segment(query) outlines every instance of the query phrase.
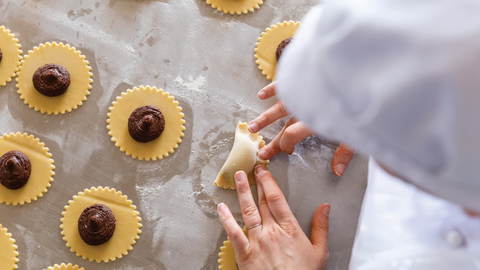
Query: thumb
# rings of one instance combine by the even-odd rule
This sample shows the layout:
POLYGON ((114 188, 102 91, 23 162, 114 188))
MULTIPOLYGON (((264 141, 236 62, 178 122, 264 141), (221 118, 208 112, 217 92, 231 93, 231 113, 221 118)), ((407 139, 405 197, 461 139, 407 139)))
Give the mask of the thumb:
POLYGON ((314 214, 312 222, 311 242, 317 254, 322 254, 328 252, 328 240, 329 222, 330 204, 324 203, 318 207, 314 214))

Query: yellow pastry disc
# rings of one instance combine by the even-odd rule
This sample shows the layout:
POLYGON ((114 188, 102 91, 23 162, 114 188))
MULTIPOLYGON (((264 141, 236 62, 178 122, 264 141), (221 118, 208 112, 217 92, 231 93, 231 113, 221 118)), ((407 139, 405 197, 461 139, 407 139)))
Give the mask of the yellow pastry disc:
POLYGON ((18 41, 15 37, 16 36, 3 26, 0 26, 0 47, 2 54, 2 59, 0 63, 0 86, 5 86, 8 81, 9 83, 14 76, 20 64, 22 51, 20 50, 21 46, 18 41))
POLYGON ((245 14, 249 12, 249 11, 253 13, 254 9, 259 9, 259 6, 263 4, 263 0, 206 0, 207 4, 211 5, 212 7, 217 9, 219 11, 223 11, 224 13, 237 14, 239 15, 243 13, 245 14))
POLYGON ((274 80, 275 74, 276 64, 277 66, 276 52, 277 48, 281 42, 285 39, 293 37, 296 30, 300 25, 300 22, 295 22, 291 21, 287 22, 285 21, 282 23, 277 23, 277 25, 273 25, 264 32, 261 35, 256 44, 255 53, 254 57, 257 59, 256 62, 263 75, 266 75, 267 79, 274 80))
POLYGON ((16 257, 19 255, 17 251, 17 246, 15 245, 15 241, 10 233, 8 233, 6 228, 2 228, 2 226, 0 223, 0 270, 10 270, 17 269, 18 258, 16 257))
POLYGON ((72 265, 70 262, 67 266, 65 263, 63 263, 60 265, 56 264, 52 267, 48 267, 48 269, 46 270, 85 270, 82 266, 81 268, 77 265, 72 265))
POLYGON ((95 261, 98 263, 103 262, 113 261, 123 256, 128 254, 128 251, 133 249, 133 246, 139 238, 140 230, 141 227, 139 213, 135 211, 136 207, 132 205, 132 201, 125 196, 113 189, 98 187, 78 193, 79 194, 69 201, 69 205, 65 206, 65 210, 62 214, 61 223, 60 227, 62 230, 63 239, 67 242, 66 246, 71 248, 71 251, 82 257, 83 259, 87 259, 91 262, 95 261), (80 236, 78 229, 78 220, 84 209, 94 204, 102 204, 110 208, 116 219, 116 225, 115 230, 112 236, 106 243, 96 246, 86 244, 80 236))
POLYGON ((178 148, 178 144, 182 142, 181 138, 184 136, 183 131, 185 130, 182 109, 177 101, 166 92, 155 87, 145 86, 141 86, 137 88, 130 89, 123 93, 113 103, 108 114, 107 127, 112 138, 111 139, 120 150, 133 157, 142 160, 154 160, 163 158, 174 152, 174 149, 178 148), (162 134, 155 140, 145 143, 135 141, 130 135, 128 129, 128 119, 132 112, 137 108, 146 105, 151 105, 157 107, 162 113, 165 119, 165 128, 162 134))
MULTIPOLYGON (((238 270, 237 264, 236 260, 233 246, 229 238, 228 237, 226 242, 225 240, 222 247, 221 246, 221 251, 219 254, 219 259, 218 261, 219 265, 218 269, 223 270, 238 270)), ((248 238, 248 233, 246 228, 244 228, 243 231, 248 238)))
POLYGON ((27 104, 36 111, 41 111, 41 113, 56 114, 65 114, 65 112, 70 112, 83 104, 90 92, 92 80, 91 68, 83 55, 73 47, 59 43, 52 43, 40 44, 40 47, 34 47, 33 51, 29 51, 22 61, 17 74, 17 84, 18 92, 26 105, 27 104), (58 96, 50 97, 43 95, 36 90, 33 85, 33 75, 38 68, 51 63, 61 65, 69 72, 71 82, 66 92, 58 96))
POLYGON ((52 158, 48 148, 44 147, 45 145, 32 135, 29 136, 27 133, 20 134, 20 133, 15 134, 11 133, 11 134, 0 137, 0 156, 1 156, 10 151, 19 150, 29 158, 31 165, 31 173, 28 182, 21 188, 16 190, 12 190, 0 185, 0 203, 13 204, 13 205, 29 203, 33 200, 36 201, 38 197, 42 197, 43 195, 52 184, 55 166, 53 164, 54 160, 52 158))

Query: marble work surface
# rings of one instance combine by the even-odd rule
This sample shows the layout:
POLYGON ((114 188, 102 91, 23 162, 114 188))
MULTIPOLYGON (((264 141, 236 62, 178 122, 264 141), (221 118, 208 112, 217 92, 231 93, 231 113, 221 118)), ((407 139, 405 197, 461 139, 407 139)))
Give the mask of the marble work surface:
MULTIPOLYGON (((19 269, 44 269, 56 263, 69 262, 83 266, 86 270, 111 269, 217 269, 218 253, 226 235, 216 213, 216 204, 223 202, 230 206, 239 223, 243 225, 236 193, 215 187, 213 181, 232 147, 235 127, 239 120, 250 121, 276 101, 261 101, 256 96, 257 91, 269 83, 258 69, 253 56, 256 40, 268 26, 284 20, 299 20, 318 0, 266 0, 260 9, 246 15, 234 16, 216 11, 202 0, 166 0, 146 1, 124 0, 84 0, 70 1, 48 0, 0 0, 0 22, 12 31, 20 41, 24 54, 41 43, 57 41, 70 44, 80 50, 91 64, 94 83, 88 100, 78 109, 64 115, 44 115, 29 108, 20 98, 12 81, 0 89, 0 133, 26 132, 40 138, 53 154, 56 175, 49 191, 37 201, 23 206, 0 205, 0 221, 16 238, 19 254, 19 269), (143 231, 133 250, 125 257, 106 264, 91 263, 70 252, 60 234, 60 220, 64 205, 78 192, 96 186, 107 186, 122 191, 136 205, 142 219, 143 231), (135 160, 121 152, 110 140, 106 127, 107 112, 113 100, 122 92, 139 84, 162 87, 179 101, 185 115, 186 124, 185 137, 176 152, 163 160, 152 162, 135 160)), ((327 201, 332 204, 330 227, 330 259, 327 269, 347 269, 364 191, 366 187, 367 159, 357 154, 341 179, 329 170, 335 145, 315 135, 300 143, 292 156, 281 154, 271 160, 270 170, 279 184, 304 231, 310 236, 311 218, 317 206, 327 201)), ((261 132, 267 142, 273 139, 284 123, 286 118, 261 132)))

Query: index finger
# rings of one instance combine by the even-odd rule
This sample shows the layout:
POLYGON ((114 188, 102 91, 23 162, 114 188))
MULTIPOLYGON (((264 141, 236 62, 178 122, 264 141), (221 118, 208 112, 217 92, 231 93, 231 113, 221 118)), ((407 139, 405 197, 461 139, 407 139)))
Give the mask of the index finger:
POLYGON ((258 92, 258 97, 263 100, 266 99, 267 99, 276 95, 276 89, 275 91, 276 82, 273 82, 271 83, 262 89, 258 92))
POLYGON ((284 105, 281 101, 278 101, 278 102, 248 124, 248 128, 250 132, 254 133, 259 131, 277 120, 289 114, 284 105))

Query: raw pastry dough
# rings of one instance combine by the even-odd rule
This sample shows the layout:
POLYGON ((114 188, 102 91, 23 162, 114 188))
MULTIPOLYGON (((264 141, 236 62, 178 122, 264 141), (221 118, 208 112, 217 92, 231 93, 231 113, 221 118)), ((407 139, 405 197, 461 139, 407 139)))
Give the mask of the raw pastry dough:
POLYGON ((185 130, 182 109, 174 98, 162 90, 155 87, 145 86, 141 86, 137 88, 130 89, 120 95, 122 96, 116 98, 108 114, 107 127, 115 145, 122 151, 134 158, 150 160, 162 159, 175 151, 173 150, 178 148, 178 144, 182 142, 181 138, 184 136, 183 131, 185 130), (137 108, 146 105, 151 105, 160 109, 165 119, 165 128, 160 137, 152 141, 145 143, 141 143, 134 140, 130 135, 128 129, 128 119, 131 113, 137 108))
POLYGON ((235 190, 236 188, 234 178, 235 173, 238 171, 244 171, 247 175, 249 180, 249 184, 252 185, 256 184, 254 173, 255 166, 260 165, 268 166, 269 161, 260 159, 257 154, 258 150, 265 146, 262 136, 257 133, 250 133, 247 123, 239 122, 236 129, 234 144, 231 152, 216 179, 214 184, 225 189, 230 189, 235 190))
MULTIPOLYGON (((218 261, 220 270, 238 270, 237 264, 235 256, 234 249, 231 242, 229 238, 226 239, 228 240, 223 242, 224 246, 221 247, 221 252, 219 253, 219 257, 220 257, 218 261)), ((245 227, 243 230, 244 234, 248 237, 248 233, 245 227)))
POLYGON ((82 266, 81 268, 77 265, 72 265, 70 262, 67 266, 65 263, 63 263, 60 265, 56 264, 52 267, 48 267, 48 269, 46 270, 85 270, 82 266))
POLYGON ((263 0, 206 0, 207 4, 209 4, 214 8, 215 8, 219 11, 223 11, 224 13, 237 14, 239 15, 243 13, 245 14, 249 12, 249 11, 253 13, 254 9, 259 9, 259 6, 263 4, 263 0))
POLYGON ((2 59, 0 63, 0 87, 5 86, 8 81, 9 83, 14 76, 20 64, 22 51, 20 50, 21 46, 18 41, 15 37, 16 36, 3 26, 0 26, 0 48, 2 52, 2 59))
POLYGON ((295 22, 291 21, 287 22, 285 21, 282 23, 277 23, 277 25, 273 25, 264 32, 261 35, 256 44, 255 53, 254 57, 257 59, 256 62, 263 75, 266 75, 267 79, 274 80, 277 61, 276 56, 276 50, 278 46, 284 39, 289 38, 293 36, 296 30, 300 25, 300 22, 295 22))
POLYGON ((2 228, 2 226, 0 223, 0 269, 9 270, 16 269, 18 268, 17 264, 19 260, 18 260, 17 256, 20 254, 16 251, 18 246, 15 245, 15 241, 10 233, 8 233, 6 228, 2 228))
POLYGON ((92 80, 91 68, 83 55, 73 47, 59 43, 52 43, 40 44, 40 47, 34 47, 33 51, 29 51, 22 61, 17 74, 17 85, 18 91, 25 104, 29 104, 29 107, 41 112, 45 113, 58 115, 60 113, 64 115, 66 111, 70 112, 83 104, 90 92, 92 80), (62 66, 69 72, 71 82, 67 90, 64 94, 53 97, 48 97, 41 94, 34 88, 32 79, 35 72, 38 68, 50 63, 58 64, 62 66))
POLYGON ((117 258, 122 258, 122 255, 127 255, 129 250, 132 250, 134 245, 139 238, 140 230, 141 227, 139 213, 135 211, 136 207, 132 203, 126 196, 122 196, 122 193, 113 189, 98 187, 78 193, 79 194, 69 201, 69 205, 65 206, 65 210, 62 214, 61 223, 60 227, 62 230, 61 234, 64 235, 63 239, 67 242, 66 246, 71 248, 71 251, 82 257, 83 259, 87 259, 91 262, 95 261, 99 263, 102 261, 107 262, 110 260, 114 261, 117 258), (110 208, 116 219, 116 226, 114 234, 108 242, 98 246, 92 246, 85 243, 81 238, 78 229, 78 220, 83 210, 94 204, 103 204, 110 208))
POLYGON ((0 203, 13 204, 15 205, 29 203, 33 200, 36 201, 38 197, 42 197, 43 195, 52 184, 55 167, 48 148, 44 147, 46 145, 32 135, 29 136, 27 133, 20 134, 20 133, 15 134, 11 133, 11 134, 0 137, 0 156, 7 152, 15 150, 20 151, 28 157, 31 163, 31 174, 27 183, 22 188, 15 190, 8 189, 2 185, 0 185, 0 203))

